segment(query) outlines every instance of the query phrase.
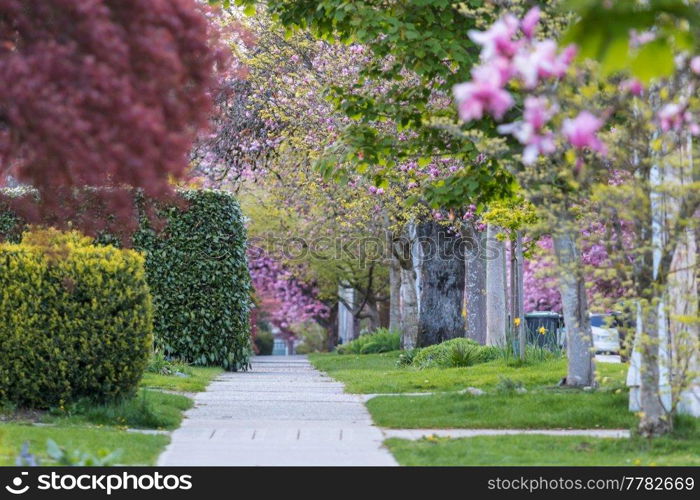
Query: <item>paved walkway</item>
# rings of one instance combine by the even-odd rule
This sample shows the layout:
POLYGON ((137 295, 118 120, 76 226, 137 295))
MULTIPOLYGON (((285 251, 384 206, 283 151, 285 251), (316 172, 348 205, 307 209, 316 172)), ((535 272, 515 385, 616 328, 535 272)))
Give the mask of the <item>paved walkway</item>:
POLYGON ((344 393, 342 385, 314 369, 303 356, 283 357, 271 356, 254 360, 252 371, 240 373, 226 373, 215 380, 205 392, 196 395, 194 408, 188 411, 181 427, 173 433, 171 443, 159 459, 158 465, 168 466, 241 465, 297 466, 304 465, 391 466, 397 463, 382 445, 384 437, 381 430, 373 425, 360 397, 344 393))

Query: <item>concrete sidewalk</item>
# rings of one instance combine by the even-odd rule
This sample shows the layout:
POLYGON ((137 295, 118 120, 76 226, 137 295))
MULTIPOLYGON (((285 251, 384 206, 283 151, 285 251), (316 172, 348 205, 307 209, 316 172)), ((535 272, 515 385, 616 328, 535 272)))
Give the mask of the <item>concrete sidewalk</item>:
POLYGON ((164 466, 224 466, 228 465, 301 466, 305 465, 336 466, 388 466, 397 464, 390 453, 382 447, 383 433, 373 423, 359 396, 344 393, 343 386, 314 369, 303 356, 270 356, 253 360, 253 370, 248 372, 223 374, 214 381, 205 392, 197 394, 194 408, 188 411, 181 427, 172 434, 172 441, 157 463, 164 466))

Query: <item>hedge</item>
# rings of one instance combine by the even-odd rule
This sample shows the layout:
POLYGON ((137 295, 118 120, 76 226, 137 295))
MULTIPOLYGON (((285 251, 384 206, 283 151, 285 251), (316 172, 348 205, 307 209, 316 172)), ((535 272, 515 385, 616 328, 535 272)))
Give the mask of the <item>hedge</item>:
POLYGON ((149 228, 146 220, 142 228, 134 237, 134 247, 146 252, 146 268, 156 311, 154 326, 157 344, 165 353, 199 365, 218 365, 230 370, 248 369, 251 348, 249 332, 250 278, 246 256, 246 233, 243 216, 238 203, 231 194, 219 191, 202 190, 179 192, 188 203, 185 209, 171 206, 163 209, 162 213, 168 221, 164 230, 159 234, 149 228))
POLYGON ((63 234, 53 229, 26 234, 21 244, 0 243, 0 368, 0 400, 14 403, 23 407, 44 408, 59 406, 85 398, 106 402, 133 394, 144 371, 152 346, 152 305, 144 269, 144 258, 138 252, 118 249, 111 246, 93 246, 91 240, 74 233, 63 234))
MULTIPOLYGON (((230 193, 210 190, 180 190, 177 194, 187 202, 184 206, 168 205, 159 207, 160 215, 167 223, 161 232, 151 230, 148 218, 141 216, 141 227, 133 236, 133 247, 146 255, 146 274, 153 298, 155 345, 167 355, 198 365, 217 365, 229 370, 248 369, 251 350, 249 334, 250 280, 246 257, 246 233, 243 216, 238 203, 230 193)), ((0 229, 8 237, 18 232, 11 227, 12 214, 0 214, 0 229)), ((118 244, 118 239, 104 235, 97 240, 102 243, 118 244)), ((15 196, 27 196, 27 190, 16 192, 15 196)))

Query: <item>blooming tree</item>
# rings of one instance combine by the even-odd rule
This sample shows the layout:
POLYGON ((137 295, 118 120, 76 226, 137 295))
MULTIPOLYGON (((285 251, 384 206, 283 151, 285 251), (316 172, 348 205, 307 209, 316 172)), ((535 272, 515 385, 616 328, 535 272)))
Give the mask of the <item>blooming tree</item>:
MULTIPOLYGON (((500 71, 501 77, 484 90, 475 80, 454 89, 462 116, 469 120, 481 109, 498 119, 510 112, 521 117, 498 128, 498 132, 511 136, 519 147, 521 167, 512 166, 529 195, 567 228, 554 231, 553 240, 561 270, 559 274, 565 317, 571 341, 571 324, 584 339, 587 325, 584 271, 573 223, 580 222, 580 209, 588 205, 608 215, 606 261, 616 272, 620 284, 628 283, 639 308, 637 322, 639 347, 643 364, 639 384, 640 432, 651 435, 667 431, 684 387, 695 378, 688 366, 697 356, 697 332, 684 320, 697 302, 695 278, 682 269, 695 269, 694 228, 700 201, 688 170, 688 155, 692 155, 692 136, 700 131, 696 122, 697 102, 691 94, 697 84, 699 60, 681 47, 677 49, 675 74, 669 79, 656 81, 649 89, 625 73, 588 62, 572 67, 574 46, 559 50, 553 41, 533 38, 540 13, 536 7, 521 20, 508 15, 486 32, 470 35, 483 46, 482 59, 489 72, 500 71), (508 86, 524 90, 523 109, 518 109, 508 86), (660 374, 665 368, 671 372, 670 388, 666 390, 660 374), (665 315, 671 316, 672 334, 675 326, 676 338, 665 333, 665 315), (658 361, 666 359, 670 363, 660 370, 658 361)), ((643 54, 657 38, 652 31, 633 38, 633 53, 643 54)), ((591 247, 603 256, 603 245, 591 247)), ((482 70, 474 70, 474 79, 478 81, 482 70)), ((572 350, 569 345, 570 375, 572 350)))

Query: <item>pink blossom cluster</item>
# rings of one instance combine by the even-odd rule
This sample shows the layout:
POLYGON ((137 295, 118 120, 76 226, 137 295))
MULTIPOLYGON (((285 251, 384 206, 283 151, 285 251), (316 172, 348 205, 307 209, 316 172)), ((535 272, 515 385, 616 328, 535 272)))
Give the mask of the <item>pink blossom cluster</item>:
POLYGON ((292 325, 316 318, 327 318, 330 312, 327 306, 317 299, 319 290, 313 286, 298 279, 278 261, 259 248, 251 247, 248 253, 249 268, 254 288, 262 306, 270 316, 272 324, 284 330, 288 330, 292 325))
POLYGON ((697 122, 692 112, 688 109, 688 105, 684 102, 678 103, 668 103, 659 110, 657 117, 660 126, 663 131, 679 131, 684 128, 690 131, 691 135, 700 135, 700 126, 697 122))
MULTIPOLYGON (((540 19, 540 8, 534 7, 521 20, 510 14, 505 15, 484 32, 470 31, 468 36, 481 47, 481 64, 472 70, 472 80, 455 86, 453 90, 461 120, 467 121, 483 118, 487 114, 500 121, 516 102, 506 88, 509 82, 517 80, 527 89, 531 90, 544 83, 559 80, 565 76, 576 54, 576 48, 573 44, 560 51, 556 42, 550 39, 540 40, 535 39, 540 19)), ((539 156, 553 154, 556 149, 555 135, 548 126, 550 121, 559 110, 557 105, 543 96, 531 95, 525 99, 522 119, 499 127, 500 133, 514 136, 524 146, 523 159, 524 164, 532 164, 539 156)), ((561 137, 575 150, 590 150, 605 156, 606 148, 597 135, 604 122, 589 112, 583 111, 578 116, 564 120, 560 132, 561 137)))

